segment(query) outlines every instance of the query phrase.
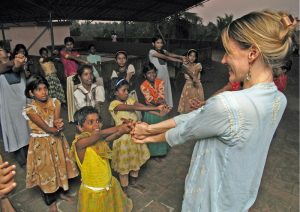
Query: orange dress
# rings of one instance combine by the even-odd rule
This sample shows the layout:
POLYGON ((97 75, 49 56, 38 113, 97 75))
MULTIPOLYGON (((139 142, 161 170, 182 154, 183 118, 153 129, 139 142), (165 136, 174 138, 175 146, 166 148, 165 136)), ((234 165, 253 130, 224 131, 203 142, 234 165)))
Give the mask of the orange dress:
POLYGON ((50 134, 48 134, 39 127, 28 118, 27 114, 33 114, 37 115, 45 121, 49 126, 53 127, 55 108, 61 105, 59 101, 60 100, 49 98, 47 102, 43 103, 33 100, 32 103, 27 105, 23 114, 28 121, 31 130, 27 160, 26 188, 30 188, 38 185, 44 193, 53 193, 61 187, 65 190, 69 190, 68 179, 76 177, 79 174, 75 163, 71 156, 68 143, 63 133, 61 133, 57 136, 50 134))

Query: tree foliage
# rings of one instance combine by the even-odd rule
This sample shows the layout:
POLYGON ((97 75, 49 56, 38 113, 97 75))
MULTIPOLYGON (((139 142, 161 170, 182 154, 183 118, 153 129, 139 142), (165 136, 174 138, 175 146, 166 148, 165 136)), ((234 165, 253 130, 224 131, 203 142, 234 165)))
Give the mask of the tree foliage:
MULTIPOLYGON (((234 15, 229 15, 227 14, 223 17, 218 16, 215 24, 211 22, 207 25, 203 25, 203 19, 194 13, 185 12, 181 12, 166 18, 160 22, 135 22, 131 21, 126 23, 126 38, 148 38, 158 34, 157 27, 158 26, 163 35, 167 38, 186 39, 191 39, 205 41, 212 41, 217 40, 220 35, 221 31, 232 21, 234 15)), ((111 37, 112 33, 116 33, 119 38, 124 36, 124 22, 99 22, 81 21, 80 23, 77 21, 73 21, 70 30, 72 36, 79 36, 84 39, 92 39, 96 37, 109 38, 111 37)))

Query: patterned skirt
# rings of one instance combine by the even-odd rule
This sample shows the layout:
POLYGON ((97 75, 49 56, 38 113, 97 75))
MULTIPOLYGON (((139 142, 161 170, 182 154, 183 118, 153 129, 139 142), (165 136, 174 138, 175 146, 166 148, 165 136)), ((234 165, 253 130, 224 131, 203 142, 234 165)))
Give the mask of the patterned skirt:
POLYGON ((197 88, 194 86, 192 81, 188 80, 187 80, 182 91, 181 96, 179 103, 178 110, 179 113, 187 113, 192 111, 193 109, 191 108, 190 101, 191 99, 195 98, 199 99, 203 101, 204 99, 204 93, 203 88, 201 82, 200 84, 198 88, 197 88))
POLYGON ((129 134, 125 134, 118 139, 114 141, 113 145, 112 156, 112 160, 111 164, 112 168, 113 169, 120 174, 123 175, 129 174, 130 171, 138 171, 143 164, 150 158, 150 154, 146 144, 137 144, 133 142, 130 135, 129 134))
POLYGON ((39 186, 41 190, 45 193, 53 193, 61 187, 65 190, 69 189, 68 183, 68 179, 74 178, 79 175, 75 162, 70 154, 69 146, 63 134, 59 136, 35 137, 30 137, 27 161, 26 188, 30 188, 35 186, 39 186))
POLYGON ((111 186, 109 190, 94 191, 88 188, 83 185, 80 186, 79 194, 78 195, 79 199, 77 208, 79 212, 102 212, 100 211, 107 212, 128 212, 132 211, 133 206, 132 202, 124 193, 119 183, 116 178, 112 177, 111 186))
POLYGON ((61 84, 58 78, 55 74, 52 74, 45 77, 49 84, 49 90, 48 88, 49 95, 51 98, 55 98, 59 99, 61 103, 66 103, 65 95, 61 84))
MULTIPOLYGON (((147 144, 151 156, 163 156, 167 154, 169 149, 169 147, 168 143, 164 142, 160 142, 162 143, 151 143, 147 144)), ((143 121, 149 124, 155 124, 160 122, 166 120, 166 117, 160 117, 156 115, 145 112, 143 121)))

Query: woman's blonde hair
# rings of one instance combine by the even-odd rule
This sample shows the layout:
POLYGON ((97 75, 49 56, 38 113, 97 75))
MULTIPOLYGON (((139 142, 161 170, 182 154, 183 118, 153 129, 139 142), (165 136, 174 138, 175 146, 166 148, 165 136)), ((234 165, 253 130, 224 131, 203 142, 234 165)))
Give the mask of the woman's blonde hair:
POLYGON ((290 55, 292 48, 292 38, 294 30, 296 26, 297 21, 292 18, 289 14, 282 11, 276 11, 267 10, 260 12, 252 12, 240 18, 235 20, 224 29, 222 33, 222 41, 225 49, 227 53, 230 53, 230 49, 228 43, 230 38, 237 42, 242 49, 247 49, 254 46, 260 51, 262 58, 266 64, 272 67, 274 72, 278 72, 281 68, 290 55), (287 19, 290 23, 283 22, 287 19))

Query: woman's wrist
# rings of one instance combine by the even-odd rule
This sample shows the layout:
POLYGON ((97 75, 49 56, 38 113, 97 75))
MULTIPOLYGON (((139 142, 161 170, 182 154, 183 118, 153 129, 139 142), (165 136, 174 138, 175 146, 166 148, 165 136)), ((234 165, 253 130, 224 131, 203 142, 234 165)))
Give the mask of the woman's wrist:
POLYGON ((152 125, 148 125, 146 129, 146 131, 148 134, 152 134, 154 130, 152 125))

